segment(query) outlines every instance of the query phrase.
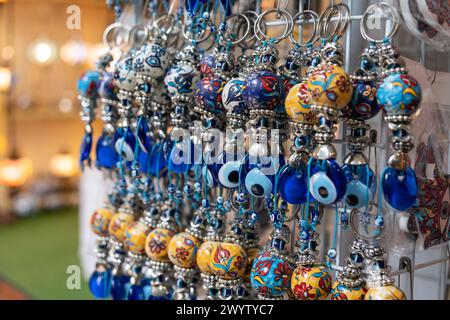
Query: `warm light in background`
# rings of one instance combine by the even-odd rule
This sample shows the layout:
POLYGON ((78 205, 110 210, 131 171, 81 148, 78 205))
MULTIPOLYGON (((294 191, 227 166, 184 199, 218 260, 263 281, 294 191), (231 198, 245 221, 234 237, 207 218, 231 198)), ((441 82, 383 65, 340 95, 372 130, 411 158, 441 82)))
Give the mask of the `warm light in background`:
POLYGON ((83 63, 86 58, 87 54, 87 51, 86 47, 84 43, 80 41, 73 41, 73 40, 67 42, 61 46, 60 51, 60 56, 63 61, 70 65, 75 65, 83 63))
POLYGON ((49 168, 51 173, 55 176, 61 178, 69 178, 75 176, 78 172, 78 164, 76 158, 72 155, 66 152, 61 153, 57 154, 52 157, 49 163, 49 168))
POLYGON ((11 70, 8 68, 4 67, 0 67, 0 92, 6 92, 10 89, 11 85, 12 77, 11 70))
POLYGON ((0 184, 9 187, 19 187, 24 185, 32 173, 32 164, 30 159, 26 158, 18 158, 16 159, 5 159, 0 161, 0 184))
POLYGON ((46 39, 40 39, 35 41, 30 45, 29 50, 29 58, 34 62, 42 65, 46 65, 50 64, 56 60, 57 56, 57 52, 56 45, 52 42, 46 39))

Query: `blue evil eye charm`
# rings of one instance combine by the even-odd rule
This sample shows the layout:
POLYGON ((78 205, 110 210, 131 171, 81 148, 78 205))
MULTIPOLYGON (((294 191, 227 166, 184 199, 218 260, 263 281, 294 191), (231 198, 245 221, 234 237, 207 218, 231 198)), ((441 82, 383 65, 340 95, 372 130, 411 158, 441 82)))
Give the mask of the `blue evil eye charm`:
POLYGON ((282 85, 279 76, 269 71, 253 72, 246 80, 246 85, 243 94, 244 100, 250 110, 256 109, 257 110, 275 110, 280 104, 283 93, 282 85))
POLYGON ((248 192, 253 196, 259 198, 264 197, 268 195, 273 191, 275 183, 275 177, 280 167, 284 166, 285 161, 283 156, 279 155, 278 157, 266 157, 263 159, 261 159, 261 163, 257 164, 249 164, 249 170, 245 178, 245 187, 248 192))
POLYGON ((404 211, 411 207, 416 202, 418 191, 418 187, 416 177, 413 169, 409 168, 405 170, 396 170, 390 167, 386 169, 386 170, 382 178, 382 184, 384 196, 391 207, 400 211, 404 211))
POLYGON ((347 208, 352 209, 357 209, 365 207, 371 202, 375 193, 376 185, 376 178, 373 172, 368 165, 345 165, 341 168, 345 175, 347 184, 346 188, 346 192, 343 199, 344 204, 347 208))
POLYGON ((103 133, 99 138, 96 145, 96 166, 99 168, 103 168, 110 169, 114 168, 117 163, 118 159, 118 155, 115 149, 115 144, 114 137, 105 133, 103 133))
POLYGON ((192 158, 191 153, 193 153, 193 146, 190 144, 186 146, 182 143, 176 143, 173 147, 169 157, 168 166, 169 171, 176 173, 183 173, 188 172, 192 165, 192 158))
POLYGON ((146 174, 149 172, 150 160, 150 154, 145 152, 139 149, 138 156, 139 169, 141 173, 146 174))
POLYGON ((217 175, 217 179, 220 184, 224 187, 228 189, 234 189, 238 187, 240 180, 240 176, 242 175, 242 171, 245 170, 245 165, 242 165, 242 169, 241 167, 242 161, 238 155, 223 153, 219 160, 220 164, 216 170, 218 170, 217 175))
POLYGON ((318 202, 325 205, 331 205, 341 200, 346 191, 345 177, 340 167, 335 160, 316 160, 311 165, 311 172, 312 174, 309 183, 310 192, 314 199, 318 202))
POLYGON ((129 283, 130 277, 120 274, 118 275, 113 275, 111 278, 111 296, 113 300, 124 300, 126 299, 128 290, 127 289, 129 283))
POLYGON ((91 276, 89 280, 89 288, 94 297, 98 299, 104 299, 109 297, 110 293, 110 280, 111 276, 109 271, 105 269, 103 270, 96 270, 91 276))
POLYGON ((167 171, 163 171, 168 165, 166 158, 164 154, 164 149, 162 144, 158 144, 153 147, 151 152, 149 156, 150 156, 148 172, 153 175, 156 176, 160 176, 167 171))
POLYGON ((119 128, 116 132, 116 137, 115 148, 121 159, 126 162, 131 162, 134 158, 134 149, 136 144, 136 140, 133 134, 130 129, 126 128, 119 128))
POLYGON ((144 289, 142 286, 138 285, 131 285, 128 291, 128 300, 144 300, 145 298, 145 294, 144 289))
POLYGON ((80 164, 81 168, 84 168, 84 164, 86 163, 90 165, 91 160, 90 156, 92 147, 92 132, 86 132, 83 137, 82 142, 80 148, 80 164))
POLYGON ((296 205, 305 203, 307 199, 308 190, 306 182, 306 173, 304 168, 296 168, 291 166, 287 166, 280 174, 278 180, 277 186, 281 196, 283 200, 290 204, 296 205))
POLYGON ((144 117, 140 117, 137 123, 136 134, 138 143, 143 151, 148 152, 151 150, 151 143, 150 132, 147 121, 144 117))
POLYGON ((388 115, 404 115, 411 116, 418 110, 422 97, 421 87, 416 79, 407 74, 396 73, 388 76, 383 80, 378 90, 377 95, 378 104, 381 106, 388 115))
POLYGON ((83 97, 91 99, 95 99, 98 95, 98 90, 100 82, 99 77, 99 75, 97 71, 88 71, 81 76, 77 83, 77 90, 79 94, 83 97))

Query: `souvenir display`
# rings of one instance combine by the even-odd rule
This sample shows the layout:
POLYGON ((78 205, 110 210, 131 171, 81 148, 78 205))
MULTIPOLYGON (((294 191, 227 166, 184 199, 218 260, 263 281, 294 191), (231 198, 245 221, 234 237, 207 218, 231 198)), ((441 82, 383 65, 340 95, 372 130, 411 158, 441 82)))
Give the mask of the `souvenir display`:
MULTIPOLYGON (((306 9, 294 15, 277 2, 275 8, 264 11, 241 11, 232 0, 220 0, 214 4, 209 1, 182 1, 162 10, 158 1, 149 1, 142 23, 130 27, 119 21, 105 29, 104 39, 110 50, 120 48, 121 54, 116 62, 110 52, 100 57, 96 70, 85 73, 77 84, 85 130, 80 153, 80 166, 91 166, 93 127, 97 108, 101 109, 102 130, 95 147, 95 166, 110 176, 114 182, 104 206, 93 213, 91 229, 98 236, 96 268, 88 283, 92 293, 98 299, 133 300, 226 300, 245 299, 278 300, 373 300, 406 299, 405 294, 395 285, 381 244, 383 235, 395 229, 384 225, 384 213, 412 210, 418 195, 423 207, 426 178, 419 179, 420 191, 408 154, 414 148, 409 127, 420 106, 422 92, 419 84, 407 71, 392 41, 398 27, 396 8, 383 2, 370 6, 361 18, 361 35, 369 44, 359 58, 358 68, 350 75, 345 71, 343 41, 351 16, 349 7, 343 3, 331 5, 320 14, 306 9), (392 152, 382 173, 370 167, 375 161, 371 152, 380 133, 370 125, 385 120, 392 135, 392 152), (378 12, 394 21, 383 40, 373 39, 369 34, 368 17, 378 12), (341 253, 338 238, 350 230, 357 234, 347 253, 341 253), (281 43, 289 38, 291 46, 279 64, 281 43), (260 230, 259 225, 266 218, 267 214, 271 230, 260 230), (302 26, 302 37, 296 38, 295 26, 302 26), (274 24, 268 22, 270 15, 275 17, 274 24), (126 41, 116 43, 125 34, 126 41), (382 109, 383 117, 376 117, 382 109)), ((440 199, 447 188, 441 173, 436 171, 437 195, 440 199)), ((117 1, 111 4, 118 17, 129 1, 117 1)), ((425 170, 417 162, 415 170, 425 170)), ((425 153, 419 157, 425 163, 425 153)))

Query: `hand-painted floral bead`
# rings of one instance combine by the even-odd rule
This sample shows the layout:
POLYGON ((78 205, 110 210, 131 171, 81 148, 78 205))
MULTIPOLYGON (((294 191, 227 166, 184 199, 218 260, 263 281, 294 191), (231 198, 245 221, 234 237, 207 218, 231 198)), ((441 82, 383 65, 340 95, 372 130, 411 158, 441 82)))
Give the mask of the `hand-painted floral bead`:
POLYGON ((279 76, 269 71, 263 71, 259 72, 254 72, 246 78, 246 85, 243 92, 244 101, 250 110, 254 109, 259 110, 273 110, 278 107, 281 101, 283 92, 282 84, 279 76))
POLYGON ((135 219, 133 215, 125 213, 117 213, 112 217, 110 222, 108 232, 109 230, 109 235, 116 241, 120 242, 121 244, 124 240, 125 234, 126 228, 127 230, 128 225, 135 221, 135 219))
POLYGON ((291 289, 296 299, 301 300, 323 300, 327 298, 331 288, 331 277, 325 266, 317 265, 318 266, 306 267, 298 267, 295 269, 291 279, 291 289))
POLYGON ((221 242, 209 241, 205 241, 200 247, 197 252, 197 256, 196 259, 198 269, 203 273, 206 274, 212 275, 213 273, 210 264, 210 258, 212 254, 212 253, 215 249, 220 243, 221 242))
POLYGON ((169 258, 171 262, 175 265, 179 267, 186 268, 194 268, 196 264, 197 251, 201 244, 200 240, 187 232, 183 232, 176 235, 172 238, 169 244, 168 253, 169 258))
POLYGON ((368 120, 376 116, 381 109, 378 103, 376 98, 377 90, 377 84, 374 82, 368 82, 356 81, 353 85, 353 93, 352 98, 349 104, 341 111, 346 117, 357 120, 368 120))
POLYGON ((350 101, 352 96, 353 90, 349 76, 342 67, 334 65, 324 65, 315 69, 311 74, 307 82, 308 90, 311 100, 311 104, 316 105, 329 107, 330 108, 341 109, 347 105, 350 101))
POLYGON ((167 73, 164 81, 168 92, 171 97, 179 95, 193 97, 196 83, 200 80, 199 72, 194 67, 187 65, 173 66, 167 73))
POLYGON ((247 261, 247 255, 244 249, 240 245, 233 243, 220 243, 213 251, 210 259, 210 263, 211 269, 215 275, 227 280, 233 280, 238 278, 242 278, 245 274, 246 265, 247 261))
POLYGON ((422 97, 421 87, 415 78, 407 74, 398 74, 400 73, 387 76, 382 82, 378 90, 377 95, 378 104, 383 108, 386 113, 390 115, 413 115, 419 108, 422 97))
POLYGON ((146 240, 145 251, 148 257, 155 261, 164 262, 169 262, 168 251, 169 244, 171 240, 175 233, 174 231, 164 228, 156 228, 148 234, 146 240))
POLYGON ((118 88, 127 91, 134 91, 136 84, 136 73, 132 67, 133 59, 132 55, 128 55, 123 58, 117 62, 116 66, 116 70, 114 76, 117 82, 118 88))
POLYGON ((315 114, 311 112, 310 103, 310 97, 308 93, 307 86, 306 82, 302 82, 292 87, 287 96, 285 102, 285 108, 288 115, 292 121, 305 124, 314 124, 318 122, 318 120, 315 114))
POLYGON ((136 54, 133 61, 133 68, 135 72, 148 76, 154 79, 164 76, 166 72, 170 65, 170 56, 165 48, 157 44, 151 43, 143 46, 136 54))
POLYGON ((361 285, 356 287, 348 287, 336 281, 333 284, 330 291, 330 296, 331 300, 364 300, 364 296, 366 292, 366 291, 365 287, 361 285))
POLYGON ((222 103, 222 92, 225 85, 226 81, 220 77, 210 76, 212 77, 206 77, 201 80, 197 82, 195 89, 195 98, 196 104, 204 110, 215 114, 224 112, 225 109, 222 103))
POLYGON ((87 98, 93 99, 97 97, 98 95, 98 89, 100 84, 99 75, 97 71, 88 71, 81 76, 77 83, 77 88, 79 95, 80 95, 87 98))
POLYGON ((245 113, 247 109, 247 106, 244 100, 243 95, 243 91, 246 83, 244 79, 240 78, 233 78, 224 86, 222 94, 222 102, 227 111, 237 115, 245 113))
POLYGON ((108 234, 108 230, 109 224, 113 215, 114 215, 113 211, 107 208, 102 208, 97 210, 96 210, 91 217, 90 223, 92 231, 96 234, 100 236, 107 236, 108 234))
POLYGON ((150 230, 148 226, 138 220, 137 222, 131 223, 127 228, 125 232, 125 236, 124 245, 126 249, 136 254, 145 254, 145 250, 146 238, 150 230))
POLYGON ((364 299, 367 300, 406 300, 406 297, 402 290, 397 287, 393 285, 389 285, 387 286, 382 286, 370 288, 367 292, 364 299))

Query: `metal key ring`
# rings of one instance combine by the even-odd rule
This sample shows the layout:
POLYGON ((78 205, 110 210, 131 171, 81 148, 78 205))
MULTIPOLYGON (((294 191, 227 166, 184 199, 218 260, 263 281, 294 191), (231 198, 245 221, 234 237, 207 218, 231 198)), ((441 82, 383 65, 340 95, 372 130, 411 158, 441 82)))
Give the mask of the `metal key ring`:
POLYGON ((129 37, 129 32, 128 27, 119 22, 115 22, 107 27, 104 32, 102 41, 107 47, 111 49, 117 46, 119 46, 122 44, 117 44, 117 39, 116 39, 118 35, 116 32, 115 37, 115 38, 111 40, 110 41, 109 37, 114 34, 112 33, 118 30, 122 30, 126 32, 126 37, 123 43, 128 43, 129 37))
POLYGON ((328 41, 335 37, 341 37, 345 32, 348 26, 350 18, 350 9, 345 3, 341 3, 336 5, 330 6, 323 12, 319 19, 319 37, 324 41, 328 41), (332 19, 337 13, 338 22, 335 27, 331 35, 328 36, 327 33, 332 19))
POLYGON ((261 26, 261 21, 262 23, 264 17, 269 14, 271 13, 275 13, 281 17, 281 16, 285 18, 286 22, 286 27, 284 32, 280 37, 272 39, 275 43, 276 43, 284 39, 290 35, 293 29, 293 19, 292 17, 286 10, 280 9, 275 8, 275 9, 268 10, 259 15, 256 21, 255 26, 255 34, 259 41, 263 40, 258 36, 258 32, 264 39, 270 39, 270 37, 268 36, 262 31, 261 26))
POLYGON ((201 36, 197 39, 192 38, 188 35, 188 31, 187 28, 190 27, 188 24, 184 23, 181 30, 184 38, 192 43, 193 42, 201 43, 209 38, 211 34, 211 32, 206 32, 206 30, 205 29, 201 30, 200 35, 201 36))
MULTIPOLYGON (((253 28, 251 28, 253 32, 251 37, 245 41, 247 42, 251 41, 256 38, 255 28, 254 27, 256 24, 256 20, 257 20, 259 16, 257 12, 249 10, 243 13, 243 14, 247 16, 249 19, 249 20, 251 19, 253 23, 253 28), (249 15, 252 16, 254 17, 249 17, 249 15)), ((265 32, 266 31, 266 27, 264 23, 263 28, 264 28, 263 32, 265 32)))
MULTIPOLYGON (((243 14, 232 14, 226 19, 226 23, 227 22, 233 18, 243 18, 245 22, 247 27, 246 28, 244 35, 240 38, 234 41, 230 41, 232 45, 236 45, 240 43, 245 40, 245 39, 248 35, 250 31, 250 21, 248 17, 243 14)), ((238 33, 239 31, 240 26, 239 24, 238 33)))
POLYGON ((163 15, 154 21, 152 25, 153 25, 153 27, 158 29, 168 35, 172 32, 175 22, 175 20, 173 16, 171 15, 163 15), (167 29, 164 29, 163 27, 165 22, 169 22, 169 25, 167 29))
POLYGON ((130 30, 128 38, 128 43, 130 47, 131 48, 135 48, 140 46, 144 44, 148 38, 150 32, 146 24, 139 24, 134 26, 130 29, 130 30), (138 33, 139 31, 143 31, 146 33, 145 34, 141 40, 139 42, 138 33))
POLYGON ((379 43, 383 43, 386 39, 388 40, 392 39, 398 30, 399 26, 398 19, 398 15, 397 11, 394 7, 387 3, 381 2, 382 3, 377 3, 368 7, 363 16, 360 23, 360 28, 363 38, 370 42, 379 43), (369 36, 367 28, 368 28, 367 24, 368 18, 376 12, 379 7, 384 12, 389 11, 392 17, 392 28, 388 34, 383 37, 383 39, 375 39, 369 36))
POLYGON ((309 40, 305 43, 301 43, 302 39, 298 42, 293 38, 292 32, 289 36, 289 40, 290 40, 292 44, 297 45, 301 47, 306 47, 311 44, 315 42, 317 38, 317 31, 318 27, 319 17, 317 13, 311 10, 304 10, 304 11, 297 13, 293 18, 294 25, 297 19, 302 23, 303 26, 308 20, 306 19, 308 15, 312 18, 313 27, 313 31, 311 36, 309 40), (302 17, 302 19, 298 19, 298 18, 302 17))

